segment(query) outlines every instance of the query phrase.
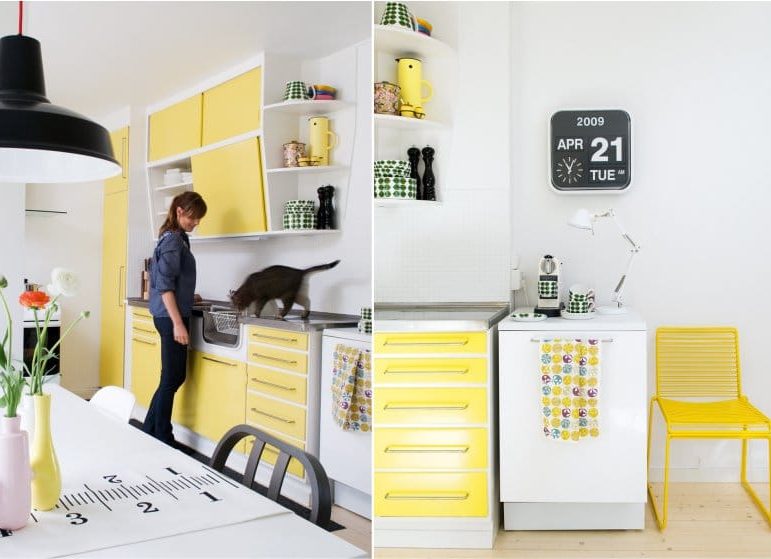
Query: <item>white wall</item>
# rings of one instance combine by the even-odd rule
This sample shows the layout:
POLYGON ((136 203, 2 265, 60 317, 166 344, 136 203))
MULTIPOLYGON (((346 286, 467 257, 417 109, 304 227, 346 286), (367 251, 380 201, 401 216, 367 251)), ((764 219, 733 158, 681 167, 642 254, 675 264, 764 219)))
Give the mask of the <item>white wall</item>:
MULTIPOLYGON (((375 207, 375 301, 383 302, 508 301, 509 217, 509 98, 509 58, 508 39, 510 6, 506 3, 474 2, 442 3, 414 2, 409 4, 416 16, 432 21, 435 37, 457 48, 457 59, 424 60, 424 78, 433 81, 435 99, 426 104, 427 119, 443 101, 448 107, 447 114, 439 108, 439 118, 446 118, 451 127, 438 144, 434 166, 437 177, 437 194, 441 206, 375 207)), ((393 57, 380 57, 376 80, 395 81, 393 57)), ((386 132, 379 132, 377 158, 406 158, 406 151, 388 152, 386 132)), ((426 145, 426 138, 416 135, 412 143, 420 147, 426 145)))
MULTIPOLYGON (((0 184, 0 237, 2 241, 2 250, 0 250, 0 275, 4 275, 8 282, 8 287, 3 290, 11 313, 13 342, 12 353, 13 360, 22 360, 22 330, 23 312, 22 307, 18 303, 18 296, 23 290, 25 251, 25 188, 23 184, 0 184)), ((5 314, 4 310, 0 310, 0 335, 4 334, 7 327, 5 314)))
MULTIPOLYGON (((632 237, 643 246, 625 292, 629 303, 646 318, 649 330, 649 393, 654 392, 653 333, 658 325, 736 325, 741 333, 744 389, 759 409, 771 415, 771 384, 765 352, 768 334, 766 321, 771 305, 764 283, 771 273, 771 262, 766 255, 771 176, 763 171, 771 150, 767 124, 771 121, 771 74, 765 70, 771 57, 768 25, 771 20, 771 3, 581 3, 516 3, 511 14, 513 111, 512 190, 512 248, 521 254, 521 266, 530 279, 530 301, 536 296, 533 281, 539 257, 547 252, 564 259, 565 286, 578 281, 595 286, 601 302, 606 302, 626 263, 627 246, 609 221, 598 223, 595 236, 566 226, 566 219, 579 207, 601 210, 612 206, 632 237), (632 115, 632 183, 627 195, 568 197, 552 193, 548 187, 548 120, 554 111, 571 108, 622 108, 632 115)), ((678 469, 675 479, 738 479, 739 445, 731 442, 675 442, 671 462, 678 469)), ((751 466, 766 469, 767 451, 758 444, 752 451, 751 466)), ((663 465, 663 444, 656 444, 653 465, 663 465)))

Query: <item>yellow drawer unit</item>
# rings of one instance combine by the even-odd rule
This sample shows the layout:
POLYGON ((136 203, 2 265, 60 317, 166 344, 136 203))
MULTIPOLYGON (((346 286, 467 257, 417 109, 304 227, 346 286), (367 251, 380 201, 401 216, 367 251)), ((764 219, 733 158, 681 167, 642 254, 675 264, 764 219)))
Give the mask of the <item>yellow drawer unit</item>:
POLYGON ((132 307, 132 318, 142 320, 148 320, 152 322, 153 318, 149 310, 145 308, 139 307, 132 307))
POLYGON ((159 384, 161 365, 161 357, 160 340, 158 336, 146 336, 132 331, 131 344, 131 391, 141 406, 148 408, 153 395, 159 384))
POLYGON ((487 382, 487 358, 429 358, 415 357, 413 358, 379 358, 375 360, 375 383, 379 385, 398 384, 453 383, 476 384, 483 384, 487 382))
POLYGON ((384 517, 422 517, 426 516, 441 517, 479 517, 488 515, 487 474, 483 472, 435 472, 425 473, 415 472, 403 473, 377 472, 374 481, 374 506, 376 515, 384 517))
POLYGON ((374 432, 374 464, 376 469, 481 469, 488 467, 488 432, 486 428, 452 429, 383 428, 377 427, 374 432))
POLYGON ((308 335, 304 333, 278 329, 255 326, 249 326, 247 330, 248 334, 248 340, 251 342, 256 342, 300 350, 307 350, 308 346, 308 335))
POLYGON ((487 421, 487 407, 486 388, 397 388, 377 387, 375 391, 375 404, 374 415, 375 425, 406 425, 410 424, 427 425, 451 425, 482 424, 487 421))
POLYGON ((198 94, 150 115, 149 120, 149 148, 148 161, 155 161, 186 152, 201 147, 202 115, 202 94, 198 94))
POLYGON ((453 354, 464 353, 483 354, 487 353, 487 338, 485 332, 395 332, 391 333, 376 333, 374 339, 374 354, 453 354))
POLYGON ((246 400, 246 418, 247 422, 286 434, 296 439, 305 440, 306 430, 306 409, 274 399, 262 396, 253 392, 248 392, 246 400))
POLYGON ((255 364, 284 369, 298 373, 307 373, 307 354, 263 345, 249 344, 248 351, 248 362, 255 364))
POLYGON ((307 377, 287 373, 250 364, 247 370, 247 388, 251 389, 283 399, 302 405, 306 405, 307 381, 307 377))
POLYGON ((155 328, 150 323, 134 321, 132 324, 132 335, 133 335, 145 338, 151 338, 156 340, 160 340, 160 336, 155 328))
MULTIPOLYGON (((266 444, 260 462, 264 461, 269 464, 274 465, 278 457, 279 451, 274 447, 266 444)), ((287 469, 288 473, 300 478, 304 478, 304 468, 298 460, 292 458, 289 463, 287 469)), ((305 450, 305 442, 294 440, 288 437, 282 436, 277 433, 270 433, 281 440, 305 450)), ((245 450, 247 455, 251 452, 254 439, 249 436, 246 440, 245 450)))

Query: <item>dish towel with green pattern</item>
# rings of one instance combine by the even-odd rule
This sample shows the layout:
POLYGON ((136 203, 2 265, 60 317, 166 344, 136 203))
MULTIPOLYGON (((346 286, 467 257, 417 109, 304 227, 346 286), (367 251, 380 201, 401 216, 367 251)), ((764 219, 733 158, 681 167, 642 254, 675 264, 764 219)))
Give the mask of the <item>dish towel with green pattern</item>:
POLYGON ((333 402, 333 417, 340 428, 346 431, 370 431, 372 426, 372 393, 371 354, 368 350, 357 349, 343 344, 336 344, 333 356, 333 378, 331 387, 333 402))
POLYGON ((539 344, 539 370, 544 436, 551 439, 565 441, 577 441, 586 437, 599 437, 599 408, 601 345, 599 339, 566 339, 556 338, 541 340, 539 344))

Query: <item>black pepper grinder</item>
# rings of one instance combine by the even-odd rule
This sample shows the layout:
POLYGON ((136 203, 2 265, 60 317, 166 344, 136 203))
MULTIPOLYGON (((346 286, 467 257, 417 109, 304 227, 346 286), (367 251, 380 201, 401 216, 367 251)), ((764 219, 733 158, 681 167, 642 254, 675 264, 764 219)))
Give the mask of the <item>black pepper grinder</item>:
POLYGON ((410 178, 415 179, 416 181, 416 200, 422 200, 423 192, 420 176, 418 172, 418 167, 420 156, 420 149, 413 147, 407 150, 408 157, 410 162, 410 178))
POLYGON ((334 194, 334 186, 328 185, 316 189, 319 196, 319 208, 317 214, 317 220, 316 229, 335 229, 335 221, 334 208, 332 203, 332 199, 334 194))
POLYGON ((424 164, 423 185, 422 200, 436 201, 436 192, 435 188, 436 184, 436 180, 432 168, 432 164, 435 153, 435 151, 431 146, 427 146, 422 149, 424 164))

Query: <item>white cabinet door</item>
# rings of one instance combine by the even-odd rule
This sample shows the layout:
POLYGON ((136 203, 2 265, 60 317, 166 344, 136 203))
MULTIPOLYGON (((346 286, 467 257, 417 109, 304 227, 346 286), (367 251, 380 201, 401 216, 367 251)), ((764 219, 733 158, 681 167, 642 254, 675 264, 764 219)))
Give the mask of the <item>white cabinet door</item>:
POLYGON ((646 336, 645 331, 552 332, 502 331, 499 335, 499 358, 501 502, 571 502, 584 503, 644 502, 646 498, 646 336), (560 338, 586 338, 591 336, 602 338, 599 409, 599 437, 582 439, 575 442, 548 439, 543 435, 539 343, 533 340, 560 338))

